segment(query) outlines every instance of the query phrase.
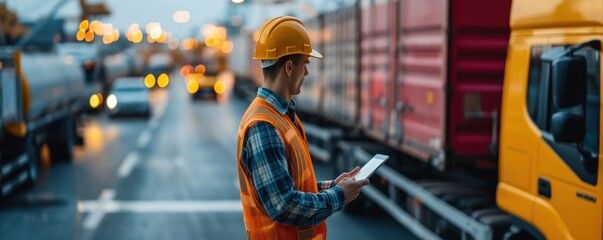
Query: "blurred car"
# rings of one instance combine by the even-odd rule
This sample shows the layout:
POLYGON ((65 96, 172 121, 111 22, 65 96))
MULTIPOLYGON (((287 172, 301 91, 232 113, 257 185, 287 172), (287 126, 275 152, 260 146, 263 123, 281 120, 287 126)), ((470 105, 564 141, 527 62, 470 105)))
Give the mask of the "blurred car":
POLYGON ((187 86, 187 90, 191 95, 193 99, 200 99, 207 98, 217 100, 219 96, 225 91, 225 86, 223 82, 219 80, 216 73, 208 72, 204 74, 193 73, 188 75, 185 79, 187 86))
POLYGON ((114 117, 120 115, 141 115, 147 117, 151 116, 151 109, 149 95, 149 90, 144 85, 142 77, 125 77, 116 79, 111 89, 106 102, 109 116, 114 117))

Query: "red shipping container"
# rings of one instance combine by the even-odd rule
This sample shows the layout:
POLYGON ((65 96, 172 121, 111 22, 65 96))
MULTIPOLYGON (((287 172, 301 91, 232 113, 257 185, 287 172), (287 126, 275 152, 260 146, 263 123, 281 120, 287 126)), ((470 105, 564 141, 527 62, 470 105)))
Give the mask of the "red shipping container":
POLYGON ((385 140, 387 136, 389 126, 388 121, 388 117, 391 101, 388 101, 388 86, 392 69, 390 55, 390 50, 392 38, 392 28, 390 27, 392 15, 392 1, 361 1, 360 11, 361 11, 360 59, 361 58, 360 64, 361 118, 361 127, 369 134, 381 140, 385 140))
POLYGON ((325 39, 324 66, 325 77, 324 108, 323 116, 342 125, 351 126, 357 122, 358 116, 358 66, 358 24, 357 9, 353 6, 339 9, 334 12, 325 15, 325 30, 323 34, 325 39))
POLYGON ((497 128, 496 119, 501 100, 501 92, 509 29, 508 21, 509 17, 510 0, 492 2, 473 0, 454 1, 430 0, 402 0, 399 4, 398 38, 397 43, 397 69, 392 69, 395 73, 396 79, 393 96, 395 101, 391 117, 394 121, 390 127, 390 142, 420 157, 441 159, 450 153, 456 156, 488 156, 489 146, 496 143, 496 137, 492 134, 497 128))
POLYGON ((497 138, 492 133, 497 130, 497 121, 500 111, 505 63, 510 31, 509 26, 510 0, 494 1, 465 0, 456 2, 450 9, 452 23, 450 27, 452 35, 450 39, 450 83, 452 87, 448 117, 449 130, 448 137, 450 148, 455 155, 483 155, 489 153, 489 146, 497 143, 497 138))
POLYGON ((397 59, 399 64, 396 74, 396 83, 394 96, 395 100, 395 109, 392 113, 392 119, 397 119, 390 128, 391 139, 417 155, 426 158, 439 155, 445 145, 446 102, 447 70, 447 2, 440 0, 404 0, 399 5, 400 18, 399 23, 399 31, 397 59))

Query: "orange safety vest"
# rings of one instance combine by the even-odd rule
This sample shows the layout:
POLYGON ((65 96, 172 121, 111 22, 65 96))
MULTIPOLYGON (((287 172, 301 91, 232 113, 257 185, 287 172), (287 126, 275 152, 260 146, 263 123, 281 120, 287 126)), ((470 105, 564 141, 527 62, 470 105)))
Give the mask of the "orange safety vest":
POLYGON ((326 224, 323 220, 319 225, 312 227, 300 227, 279 223, 270 218, 260 200, 251 178, 240 160, 243 144, 247 130, 256 123, 261 121, 270 123, 277 129, 285 143, 289 172, 294 182, 294 188, 299 191, 313 193, 317 193, 318 189, 314 171, 307 143, 304 129, 299 118, 295 115, 300 131, 298 131, 295 125, 287 115, 281 115, 276 109, 262 98, 257 97, 251 104, 242 119, 238 133, 238 148, 237 152, 238 172, 241 199, 247 238, 252 240, 261 239, 265 240, 278 239, 289 240, 326 239, 326 224))

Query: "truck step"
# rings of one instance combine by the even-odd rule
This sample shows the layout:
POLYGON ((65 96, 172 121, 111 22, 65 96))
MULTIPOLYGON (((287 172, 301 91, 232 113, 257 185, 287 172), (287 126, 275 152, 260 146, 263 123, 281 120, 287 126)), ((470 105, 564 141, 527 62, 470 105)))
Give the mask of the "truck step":
POLYGON ((8 176, 13 173, 13 172, 26 165, 29 161, 28 157, 26 153, 23 153, 20 155, 15 159, 10 160, 3 164, 2 167, 2 176, 8 176))

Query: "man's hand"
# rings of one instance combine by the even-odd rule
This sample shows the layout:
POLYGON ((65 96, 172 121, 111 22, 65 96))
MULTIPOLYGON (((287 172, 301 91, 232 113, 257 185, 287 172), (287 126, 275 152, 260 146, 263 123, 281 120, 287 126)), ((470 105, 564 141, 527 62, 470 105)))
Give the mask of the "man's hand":
POLYGON ((342 180, 346 178, 352 178, 357 174, 360 169, 360 167, 356 166, 353 170, 349 172, 345 172, 340 175, 334 180, 334 184, 337 185, 342 180))
MULTIPOLYGON (((369 184, 369 180, 367 179, 359 180, 357 181, 352 178, 344 178, 339 181, 337 185, 341 187, 344 192, 346 204, 351 202, 357 198, 360 193, 362 187, 369 184)), ((351 173, 355 171, 357 172, 356 168, 354 171, 350 172, 351 173)))

